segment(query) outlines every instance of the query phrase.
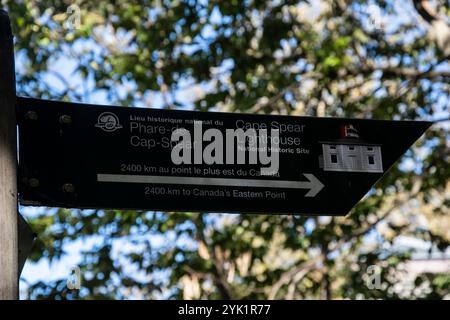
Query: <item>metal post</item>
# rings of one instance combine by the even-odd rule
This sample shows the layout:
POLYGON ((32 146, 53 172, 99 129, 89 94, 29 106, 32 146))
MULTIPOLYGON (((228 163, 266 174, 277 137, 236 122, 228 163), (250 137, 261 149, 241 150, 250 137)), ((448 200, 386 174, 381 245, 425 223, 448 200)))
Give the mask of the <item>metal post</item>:
POLYGON ((0 299, 18 299, 18 227, 17 178, 17 150, 15 104, 16 99, 15 78, 14 59, 13 38, 8 14, 4 10, 0 10, 0 299))

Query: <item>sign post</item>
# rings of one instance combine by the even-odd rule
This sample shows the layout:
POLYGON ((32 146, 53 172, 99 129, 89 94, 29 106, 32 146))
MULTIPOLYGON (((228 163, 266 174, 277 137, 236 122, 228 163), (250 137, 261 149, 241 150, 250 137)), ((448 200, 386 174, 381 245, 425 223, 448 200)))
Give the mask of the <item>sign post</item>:
POLYGON ((13 38, 11 30, 9 17, 5 11, 0 10, 0 179, 1 183, 0 188, 0 300, 5 299, 18 299, 18 224, 17 189, 17 151, 15 105, 16 100, 14 64, 13 38))

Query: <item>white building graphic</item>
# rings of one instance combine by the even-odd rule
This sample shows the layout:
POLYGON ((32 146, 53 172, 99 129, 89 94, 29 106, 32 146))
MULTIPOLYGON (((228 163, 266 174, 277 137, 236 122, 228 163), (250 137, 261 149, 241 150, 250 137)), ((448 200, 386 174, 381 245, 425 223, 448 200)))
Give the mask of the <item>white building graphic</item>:
POLYGON ((382 173, 383 171, 381 151, 381 146, 376 144, 367 143, 359 139, 359 135, 356 129, 351 125, 346 125, 341 129, 342 138, 334 141, 321 141, 323 154, 319 159, 320 166, 326 171, 355 172, 382 173))

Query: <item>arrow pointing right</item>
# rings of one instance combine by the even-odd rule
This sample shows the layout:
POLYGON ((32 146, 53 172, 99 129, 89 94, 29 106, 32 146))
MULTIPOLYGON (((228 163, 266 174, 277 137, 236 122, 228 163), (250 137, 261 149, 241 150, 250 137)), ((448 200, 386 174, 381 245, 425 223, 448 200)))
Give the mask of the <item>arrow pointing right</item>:
POLYGON ((219 186, 250 187, 274 188, 297 189, 309 189, 309 190, 305 197, 315 197, 320 190, 325 186, 312 174, 304 174, 308 181, 269 180, 240 179, 226 178, 194 177, 164 176, 131 175, 112 174, 97 174, 97 181, 101 182, 118 183, 164 184, 185 185, 219 186))
POLYGON ((306 174, 305 172, 304 176, 309 180, 310 188, 309 192, 304 196, 307 197, 314 197, 323 189, 324 185, 325 184, 322 184, 320 180, 319 180, 312 174, 306 174))

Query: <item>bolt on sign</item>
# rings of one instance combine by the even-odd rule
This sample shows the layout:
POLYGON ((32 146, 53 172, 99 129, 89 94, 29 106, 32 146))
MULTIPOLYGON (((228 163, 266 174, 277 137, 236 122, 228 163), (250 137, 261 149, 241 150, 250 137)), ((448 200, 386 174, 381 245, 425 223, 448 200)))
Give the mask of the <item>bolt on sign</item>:
POLYGON ((345 215, 370 189, 399 158, 430 126, 432 122, 412 121, 385 121, 354 119, 281 116, 210 112, 201 112, 88 105, 23 98, 18 98, 20 177, 20 203, 30 205, 81 208, 104 208, 183 211, 314 214, 319 215, 345 215))

